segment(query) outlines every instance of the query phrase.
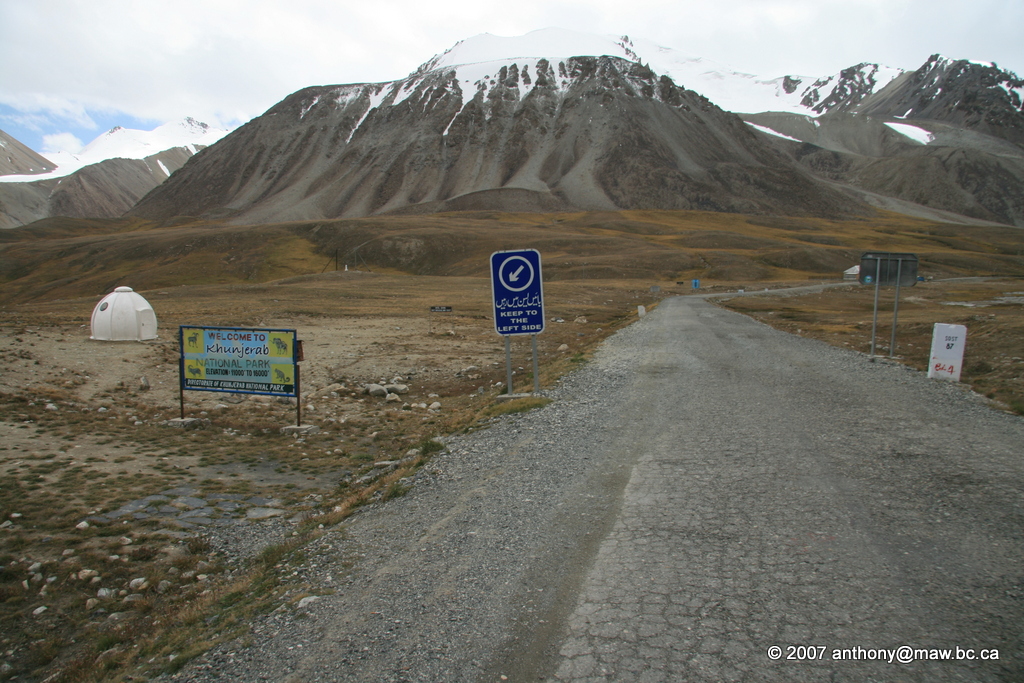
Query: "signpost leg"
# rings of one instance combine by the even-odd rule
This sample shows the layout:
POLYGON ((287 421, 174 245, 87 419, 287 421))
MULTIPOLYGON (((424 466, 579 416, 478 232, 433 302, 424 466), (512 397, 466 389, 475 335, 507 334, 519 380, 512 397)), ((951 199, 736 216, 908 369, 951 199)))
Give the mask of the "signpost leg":
POLYGON ((533 373, 533 391, 535 394, 540 392, 539 373, 539 366, 537 346, 537 335, 531 335, 532 339, 532 351, 533 373))
POLYGON ((184 359, 182 358, 179 362, 179 388, 180 410, 180 416, 183 421, 185 419, 184 400, 184 359))
POLYGON ((896 349, 896 335, 898 315, 898 308, 900 289, 900 282, 902 266, 902 258, 896 261, 898 265, 893 317, 893 324, 891 333, 890 348, 890 358, 894 358, 896 349))
POLYGON ((301 399, 300 376, 300 367, 297 363, 295 366, 295 383, 297 407, 297 415, 296 426, 301 426, 301 399))
POLYGON ((871 336, 870 355, 872 361, 875 356, 876 334, 877 327, 880 281, 880 267, 881 259, 876 257, 875 293, 874 291, 874 306, 872 330, 871 336))
POLYGON ((505 338, 506 365, 507 375, 507 394, 511 395, 513 393, 512 384, 512 375, 511 352, 511 336, 506 335, 505 338))

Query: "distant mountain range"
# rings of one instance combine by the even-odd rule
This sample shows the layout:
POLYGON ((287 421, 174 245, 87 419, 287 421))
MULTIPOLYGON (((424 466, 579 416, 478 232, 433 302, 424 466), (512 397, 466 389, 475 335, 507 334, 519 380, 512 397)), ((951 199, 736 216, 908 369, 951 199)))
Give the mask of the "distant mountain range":
POLYGON ((88 218, 105 218, 121 216, 143 196, 165 180, 193 155, 226 135, 228 131, 213 128, 188 117, 181 122, 165 124, 152 131, 142 131, 117 127, 98 137, 76 154, 64 152, 42 156, 0 131, 0 228, 14 227, 54 215, 88 218))
MULTIPOLYGON (((460 42, 401 80, 383 83, 309 87, 294 94, 193 157, 126 211, 133 215, 162 220, 184 215, 257 223, 401 213, 464 210, 556 211, 629 208, 694 209, 785 215, 844 216, 866 212, 873 206, 949 220, 969 219, 1024 226, 1024 81, 993 64, 933 57, 914 72, 865 63, 826 77, 757 78, 641 40, 548 29, 512 39, 483 35, 460 42)), ((46 160, 12 157, 9 163, 43 170, 46 160)), ((15 213, 0 183, 0 220, 15 213)), ((84 188, 74 194, 78 210, 87 205, 84 188)), ((50 198, 47 210, 64 210, 50 198)), ((115 202, 95 202, 114 210, 115 202)))

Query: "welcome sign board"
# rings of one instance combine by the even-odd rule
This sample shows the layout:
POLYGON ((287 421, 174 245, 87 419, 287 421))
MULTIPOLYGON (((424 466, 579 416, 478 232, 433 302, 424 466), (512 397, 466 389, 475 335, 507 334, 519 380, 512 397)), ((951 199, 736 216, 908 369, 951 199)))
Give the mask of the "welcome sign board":
POLYGON ((179 332, 181 353, 180 364, 181 390, 190 390, 262 394, 281 396, 298 396, 297 363, 300 359, 295 330, 181 326, 179 332))

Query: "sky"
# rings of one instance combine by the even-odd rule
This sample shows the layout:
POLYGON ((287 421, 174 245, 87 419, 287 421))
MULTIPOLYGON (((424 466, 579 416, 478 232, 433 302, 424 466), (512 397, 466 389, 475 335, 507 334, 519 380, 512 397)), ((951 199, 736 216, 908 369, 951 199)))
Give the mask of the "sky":
POLYGON ((512 37, 549 26, 644 39, 769 79, 784 75, 825 76, 866 60, 913 71, 932 54, 991 62, 1024 76, 1024 0, 551 0, 519 0, 501 3, 477 0, 0 0, 0 129, 39 152, 73 152, 115 125, 146 130, 190 116, 216 127, 231 129, 257 116, 293 92, 307 86, 397 80, 462 39, 483 33, 512 37))

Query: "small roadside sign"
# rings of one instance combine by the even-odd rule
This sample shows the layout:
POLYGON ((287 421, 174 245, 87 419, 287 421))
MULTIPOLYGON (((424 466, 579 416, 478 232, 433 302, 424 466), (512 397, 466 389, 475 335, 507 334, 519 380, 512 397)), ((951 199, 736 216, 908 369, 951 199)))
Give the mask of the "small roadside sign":
POLYGON ((958 382, 960 378, 967 333, 966 326, 961 325, 934 323, 928 375, 929 378, 939 378, 958 382))
POLYGON ((543 332, 545 323, 543 304, 543 292, 540 253, 534 249, 493 252, 490 261, 495 330, 500 335, 535 335, 543 332))

